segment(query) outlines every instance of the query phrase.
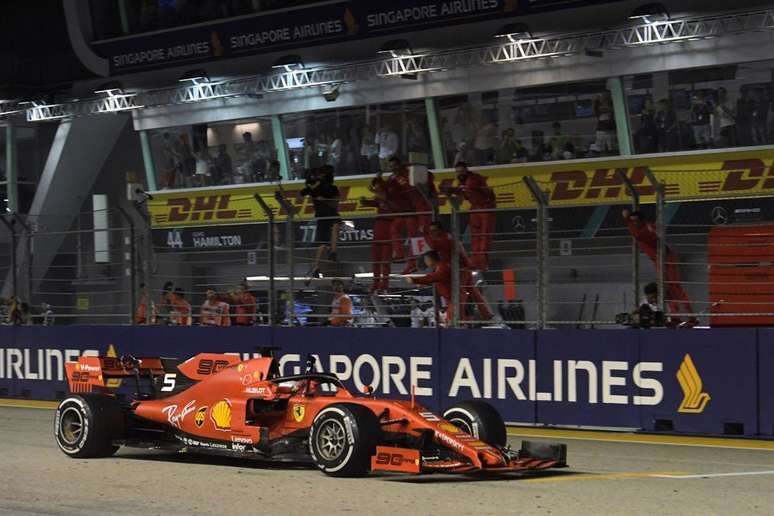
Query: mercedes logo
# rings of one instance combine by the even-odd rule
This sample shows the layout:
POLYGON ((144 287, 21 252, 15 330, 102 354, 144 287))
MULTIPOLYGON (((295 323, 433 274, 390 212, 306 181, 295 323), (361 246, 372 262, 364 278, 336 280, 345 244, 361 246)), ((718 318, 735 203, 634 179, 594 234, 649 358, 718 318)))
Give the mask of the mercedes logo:
POLYGON ((522 216, 517 215, 512 218, 512 228, 514 232, 521 233, 525 232, 526 228, 524 220, 522 216))
POLYGON ((723 225, 729 223, 729 216, 727 210, 721 206, 717 206, 712 209, 711 216, 713 222, 717 225, 723 225))

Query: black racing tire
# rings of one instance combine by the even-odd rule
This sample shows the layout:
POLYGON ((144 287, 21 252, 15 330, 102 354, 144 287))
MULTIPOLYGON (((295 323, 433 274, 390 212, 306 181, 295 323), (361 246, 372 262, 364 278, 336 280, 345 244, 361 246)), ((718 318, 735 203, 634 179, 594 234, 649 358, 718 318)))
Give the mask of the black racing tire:
POLYGON ((490 445, 501 447, 505 446, 507 442, 507 435, 504 422, 498 411, 488 403, 478 400, 469 400, 457 404, 443 412, 444 419, 476 438, 490 445))
POLYGON ((114 398, 97 394, 87 394, 83 395, 70 395, 61 402, 56 411, 54 425, 55 438, 58 446, 67 455, 74 458, 95 458, 112 456, 120 447, 113 444, 114 440, 119 440, 124 436, 125 422, 125 417, 118 401, 114 398))
POLYGON ((344 403, 330 405, 321 410, 314 419, 310 430, 309 443, 311 455, 318 468, 329 476, 338 477, 355 477, 367 475, 370 470, 371 460, 380 439, 381 431, 377 416, 368 408, 360 405, 344 403))

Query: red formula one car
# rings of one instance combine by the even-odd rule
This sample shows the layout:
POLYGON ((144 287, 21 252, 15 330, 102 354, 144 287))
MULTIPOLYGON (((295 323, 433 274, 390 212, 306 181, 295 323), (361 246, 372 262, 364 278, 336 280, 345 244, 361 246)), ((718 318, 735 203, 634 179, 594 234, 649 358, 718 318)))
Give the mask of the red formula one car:
POLYGON ((306 374, 280 377, 275 359, 267 357, 242 361, 238 356, 222 354, 200 354, 180 364, 176 359, 120 357, 80 357, 78 362, 65 365, 71 392, 60 404, 55 415, 55 439, 62 452, 74 458, 110 456, 122 446, 227 454, 264 460, 312 463, 331 476, 360 476, 376 470, 418 473, 439 471, 464 473, 479 471, 510 472, 566 466, 566 445, 523 442, 519 451, 507 447, 505 425, 496 410, 482 401, 466 401, 446 410, 441 418, 413 401, 377 399, 369 394, 355 396, 333 374, 314 372, 314 360, 308 360, 306 374), (128 387, 137 391, 129 397, 120 393, 128 387))

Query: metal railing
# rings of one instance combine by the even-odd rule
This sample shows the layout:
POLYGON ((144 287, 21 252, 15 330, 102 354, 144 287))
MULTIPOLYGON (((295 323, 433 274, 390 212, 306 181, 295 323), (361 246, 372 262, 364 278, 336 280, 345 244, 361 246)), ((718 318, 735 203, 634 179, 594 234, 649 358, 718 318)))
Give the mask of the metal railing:
MULTIPOLYGON (((313 220, 299 213, 280 188, 271 199, 254 196, 265 215, 265 222, 217 227, 151 229, 142 206, 110 210, 107 226, 95 230, 90 223, 93 213, 79 215, 68 232, 47 232, 44 217, 2 219, 6 230, 0 241, 0 272, 6 272, 7 313, 13 299, 28 305, 27 320, 33 323, 146 324, 284 325, 417 326, 539 328, 559 327, 604 328, 620 326, 620 314, 634 312, 642 303, 644 285, 656 283, 657 299, 650 299, 654 311, 664 311, 672 326, 769 324, 774 318, 774 229, 765 225, 770 198, 749 198, 678 203, 683 200, 661 184, 665 176, 646 171, 646 182, 635 188, 624 171, 617 172, 629 197, 617 198, 616 204, 584 206, 553 202, 550 185, 528 176, 493 189, 512 190, 525 208, 474 209, 447 201, 443 211, 341 217, 335 255, 330 254, 324 219, 313 220), (413 279, 432 272, 422 266, 422 253, 429 248, 423 231, 435 217, 452 240, 448 286, 414 284, 413 279), (651 228, 649 250, 630 235, 620 210, 640 210, 640 191, 652 186, 655 202, 641 207, 651 228), (342 318, 333 313, 338 288, 348 295, 353 313, 342 318), (727 224, 736 205, 743 213, 758 212, 755 224, 727 224), (207 305, 204 298, 209 289, 216 291, 207 305), (481 225, 479 215, 489 215, 489 223, 481 225), (102 234, 102 247, 95 245, 97 232, 102 234), (270 207, 278 200, 282 210, 270 207), (524 198, 524 186, 532 199, 524 198)), ((676 174, 703 174, 699 171, 670 172, 676 174)))

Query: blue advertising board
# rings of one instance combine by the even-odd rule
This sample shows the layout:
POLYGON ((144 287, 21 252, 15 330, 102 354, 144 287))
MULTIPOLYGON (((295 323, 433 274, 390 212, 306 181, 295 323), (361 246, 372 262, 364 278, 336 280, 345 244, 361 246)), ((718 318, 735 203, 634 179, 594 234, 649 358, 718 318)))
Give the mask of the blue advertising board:
POLYGON ((534 331, 485 330, 472 332, 468 330, 446 330, 441 332, 440 353, 441 397, 440 406, 448 407, 459 401, 475 398, 484 399, 498 409, 507 422, 532 424, 535 420, 535 395, 530 389, 531 368, 535 358, 536 335, 534 331))
POLYGON ((96 53, 109 60, 112 75, 176 65, 256 54, 414 31, 436 27, 516 16, 551 10, 571 8, 617 0, 393 0, 387 3, 368 0, 341 0, 341 1, 274 11, 231 19, 97 42, 92 45, 96 53))
POLYGON ((21 327, 0 326, 0 396, 47 400, 62 398, 67 391, 63 365, 81 355, 108 355, 160 356, 186 359, 201 352, 239 353, 244 359, 255 355, 261 347, 278 346, 277 356, 282 375, 303 372, 308 355, 315 355, 318 369, 336 373, 353 392, 372 385, 376 396, 407 399, 414 390, 418 402, 437 412, 464 399, 479 398, 494 404, 508 423, 593 427, 610 427, 718 435, 726 433, 774 435, 774 330, 728 329, 678 331, 594 330, 473 330, 306 328, 113 327, 109 326, 21 327))
POLYGON ((671 421, 675 431, 691 433, 722 434, 726 425, 734 425, 746 435, 754 435, 757 430, 757 378, 756 355, 757 337, 755 329, 738 328, 685 331, 649 331, 640 333, 640 362, 645 363, 660 363, 663 369, 662 383, 663 400, 656 405, 642 405, 642 429, 657 430, 656 421, 661 420, 671 421))
POLYGON ((758 334, 758 395, 759 417, 759 433, 763 435, 774 436, 774 329, 759 329, 758 334))

